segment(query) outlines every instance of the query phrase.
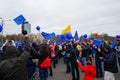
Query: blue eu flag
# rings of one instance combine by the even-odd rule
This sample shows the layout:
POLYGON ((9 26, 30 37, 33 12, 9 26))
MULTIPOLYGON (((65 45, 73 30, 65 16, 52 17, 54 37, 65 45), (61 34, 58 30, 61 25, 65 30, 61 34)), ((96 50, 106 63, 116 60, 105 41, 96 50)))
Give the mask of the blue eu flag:
POLYGON ((77 40, 78 42, 79 38, 77 31, 76 30, 74 37, 76 42, 77 40))
POLYGON ((19 16, 14 19, 13 19, 17 25, 19 25, 26 21, 26 19, 22 16, 24 15, 19 15, 19 16))
POLYGON ((50 34, 50 33, 43 32, 41 33, 44 38, 49 40, 53 38, 55 35, 55 33, 54 32, 50 34))

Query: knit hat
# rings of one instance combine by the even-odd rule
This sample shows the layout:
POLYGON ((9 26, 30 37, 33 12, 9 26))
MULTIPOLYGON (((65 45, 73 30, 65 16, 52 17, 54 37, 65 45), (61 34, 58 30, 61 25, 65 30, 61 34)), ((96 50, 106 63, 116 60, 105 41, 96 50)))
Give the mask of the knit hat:
POLYGON ((14 58, 18 56, 18 50, 15 46, 11 45, 7 46, 6 45, 6 50, 5 59, 7 59, 14 58))

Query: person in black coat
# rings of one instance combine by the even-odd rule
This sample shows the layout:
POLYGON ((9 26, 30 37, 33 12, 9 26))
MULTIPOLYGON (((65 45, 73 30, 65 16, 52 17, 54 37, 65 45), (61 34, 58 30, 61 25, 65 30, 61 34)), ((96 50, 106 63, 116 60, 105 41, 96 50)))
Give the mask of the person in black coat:
POLYGON ((80 78, 78 65, 76 60, 79 55, 80 51, 79 53, 79 50, 77 50, 76 45, 77 44, 73 43, 73 47, 70 52, 71 56, 70 62, 71 64, 71 70, 72 76, 72 80, 79 80, 80 78))
POLYGON ((28 80, 28 76, 27 71, 26 63, 29 58, 32 58, 32 52, 30 55, 31 49, 29 42, 29 38, 25 35, 25 40, 24 38, 25 45, 26 43, 25 49, 22 54, 18 57, 18 53, 19 53, 17 48, 16 47, 12 45, 6 46, 6 53, 4 57, 4 59, 0 64, 0 80, 28 80))
POLYGON ((70 73, 71 72, 71 68, 70 70, 71 66, 70 68, 70 62, 72 55, 71 57, 70 52, 72 48, 71 44, 68 44, 66 48, 66 54, 65 52, 66 62, 66 73, 70 73))
POLYGON ((33 74, 34 73, 35 73, 36 64, 31 60, 33 59, 29 59, 27 62, 27 70, 29 79, 31 79, 31 78, 33 74))
POLYGON ((96 50, 95 59, 96 71, 96 78, 103 77, 102 64, 102 62, 99 58, 99 57, 103 57, 103 55, 102 51, 100 47, 98 47, 94 50, 96 50))
POLYGON ((117 61, 115 53, 110 50, 112 49, 108 46, 105 46, 104 48, 104 52, 103 57, 99 57, 104 63, 104 69, 105 73, 104 78, 106 80, 112 79, 110 80, 115 80, 114 77, 114 73, 117 73, 118 72, 117 61))

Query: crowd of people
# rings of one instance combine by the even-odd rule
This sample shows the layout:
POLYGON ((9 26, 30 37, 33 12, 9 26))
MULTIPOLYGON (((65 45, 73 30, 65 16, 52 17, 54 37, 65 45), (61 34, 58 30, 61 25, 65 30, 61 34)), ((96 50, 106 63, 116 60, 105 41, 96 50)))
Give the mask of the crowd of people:
POLYGON ((64 44, 63 47, 63 48, 67 48, 65 49, 64 49, 66 53, 65 53, 64 57, 66 58, 66 73, 71 72, 72 74, 72 80, 79 80, 79 73, 78 66, 79 66, 81 71, 84 72, 85 76, 84 75, 84 80, 94 80, 94 78, 104 78, 104 80, 115 80, 114 73, 117 73, 118 72, 118 68, 120 67, 120 53, 119 55, 120 51, 119 52, 120 48, 119 49, 120 44, 119 42, 115 45, 112 47, 111 46, 111 42, 107 42, 105 40, 105 42, 103 41, 101 45, 94 45, 94 43, 90 43, 89 41, 85 41, 81 43, 80 42, 76 43, 73 42, 71 48, 71 43, 64 44), (93 64, 93 59, 95 59, 95 67, 93 64), (73 51, 73 49, 75 49, 78 51, 73 51), (119 64, 119 67, 118 65, 116 64, 119 64), (74 71, 75 69, 76 71, 76 72, 74 71), (76 61, 77 58, 77 63, 76 61), (75 76, 76 74, 76 78, 75 76), (69 54, 71 55, 68 55, 69 54))
POLYGON ((117 44, 111 47, 111 42, 108 42, 102 41, 102 44, 98 45, 94 45, 94 41, 92 44, 90 41, 75 42, 75 41, 60 43, 62 44, 58 44, 54 41, 50 41, 48 40, 41 43, 31 42, 28 36, 27 35, 23 35, 24 39, 22 43, 19 43, 19 46, 16 47, 14 41, 10 40, 6 41, 4 44, 0 44, 0 80, 33 80, 33 75, 36 71, 38 68, 39 72, 39 77, 37 77, 41 80, 48 80, 49 75, 50 76, 54 76, 53 69, 54 68, 56 68, 56 64, 57 66, 59 60, 62 59, 63 59, 66 66, 66 74, 71 72, 72 80, 80 80, 80 72, 81 70, 84 74, 84 80, 93 80, 96 78, 104 78, 104 80, 115 80, 114 73, 117 73, 120 66, 120 44, 118 41, 117 44), (48 68, 42 68, 40 65, 48 56, 51 60, 51 66, 48 68), (93 64, 93 59, 95 59, 95 67, 93 64), (117 65, 118 63, 119 65, 119 66, 117 65))

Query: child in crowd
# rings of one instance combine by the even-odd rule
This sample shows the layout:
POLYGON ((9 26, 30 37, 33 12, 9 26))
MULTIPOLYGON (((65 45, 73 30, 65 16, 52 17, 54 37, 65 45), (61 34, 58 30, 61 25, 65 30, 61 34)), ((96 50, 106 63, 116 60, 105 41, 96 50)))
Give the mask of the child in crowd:
MULTIPOLYGON (((96 67, 93 65, 92 64, 89 58, 87 61, 87 64, 85 68, 79 60, 77 60, 77 62, 79 67, 83 72, 84 70, 84 80, 94 80, 94 79, 96 76, 96 67)), ((80 59, 80 58, 79 57, 79 59, 80 59)))

